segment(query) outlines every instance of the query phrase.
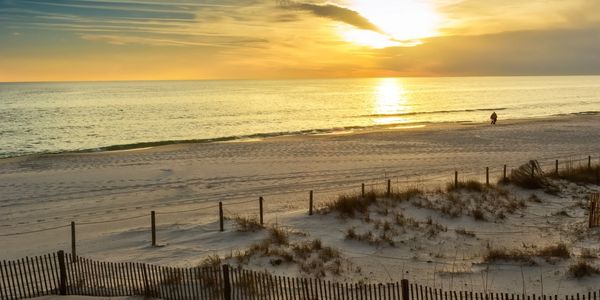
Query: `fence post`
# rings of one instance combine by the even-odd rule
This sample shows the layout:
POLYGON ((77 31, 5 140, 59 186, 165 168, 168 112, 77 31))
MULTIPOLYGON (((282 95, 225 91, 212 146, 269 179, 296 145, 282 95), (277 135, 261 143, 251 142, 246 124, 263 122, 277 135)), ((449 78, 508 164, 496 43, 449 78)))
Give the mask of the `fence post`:
POLYGON ((458 171, 455 171, 454 178, 454 186, 456 190, 458 187, 458 171))
POLYGON ((590 204, 589 213, 588 228, 592 228, 593 226, 594 213, 595 205, 594 200, 593 200, 590 195, 590 204))
POLYGON ((71 239, 72 257, 74 262, 77 262, 76 247, 76 238, 75 223, 73 220, 71 223, 71 239))
POLYGON ((309 215, 313 215, 313 192, 314 191, 310 190, 309 195, 309 215))
POLYGON ((508 165, 504 164, 503 169, 503 181, 506 182, 507 178, 507 166, 508 165))
POLYGON ((263 198, 261 195, 259 198, 259 204, 260 220, 260 224, 262 225, 264 224, 263 213, 263 198))
POLYGON ((558 175, 559 173, 559 161, 557 158, 555 161, 555 174, 558 175))
POLYGON ((409 300, 409 283, 407 279, 402 279, 401 281, 402 299, 403 300, 409 300))
POLYGON ((223 291, 224 295, 223 295, 225 300, 231 300, 231 286, 229 272, 229 266, 226 264, 222 266, 223 276, 223 291))
POLYGON ((219 213, 220 231, 223 232, 224 230, 224 225, 223 210, 223 206, 222 202, 219 202, 219 213))
POLYGON ((62 295, 66 295, 66 271, 65 258, 65 254, 63 250, 59 250, 58 252, 59 272, 60 277, 59 288, 59 294, 62 295))
POLYGON ((365 193, 365 185, 366 184, 362 183, 361 188, 361 195, 364 199, 365 193))
POLYGON ((389 197, 391 194, 391 179, 388 179, 387 182, 387 196, 389 197))
POLYGON ((588 169, 591 169, 591 156, 588 156, 588 169))
POLYGON ((486 185, 490 186, 489 185, 489 167, 486 167, 486 185))
POLYGON ((151 230, 152 246, 156 246, 156 228, 155 215, 155 211, 151 211, 151 230))

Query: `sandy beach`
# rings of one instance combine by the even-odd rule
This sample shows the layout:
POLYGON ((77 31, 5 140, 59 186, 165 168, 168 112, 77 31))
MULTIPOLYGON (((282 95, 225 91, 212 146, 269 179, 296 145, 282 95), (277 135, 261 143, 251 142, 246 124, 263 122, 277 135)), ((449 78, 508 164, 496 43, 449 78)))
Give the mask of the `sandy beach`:
MULTIPOLYGON (((231 219, 226 222, 226 232, 218 233, 217 202, 223 201, 226 216, 244 215, 255 216, 258 210, 258 196, 265 197, 266 223, 305 232, 339 249, 352 263, 361 267, 361 274, 343 274, 340 280, 367 278, 384 281, 398 280, 405 275, 424 284, 449 285, 449 274, 460 273, 452 282, 454 287, 480 287, 482 265, 474 263, 487 242, 505 245, 568 240, 569 230, 586 222, 583 210, 569 211, 569 218, 549 218, 555 211, 566 209, 586 194, 599 188, 564 184, 569 192, 562 198, 537 193, 544 203, 531 205, 526 210, 503 221, 477 222, 466 218, 451 219, 413 207, 402 207, 407 214, 423 218, 429 215, 449 228, 465 228, 487 232, 499 230, 509 233, 493 237, 482 235, 476 239, 414 237, 418 242, 392 247, 375 246, 345 240, 343 232, 350 226, 363 226, 328 215, 307 216, 308 192, 313 189, 317 207, 343 193, 355 193, 364 182, 368 188, 383 188, 388 178, 396 191, 413 185, 433 190, 452 180, 456 169, 460 179, 485 180, 485 167, 489 168, 494 183, 501 174, 503 165, 514 168, 535 158, 546 168, 552 169, 555 161, 576 163, 592 154, 594 163, 598 163, 598 142, 600 138, 600 116, 588 115, 499 122, 495 127, 487 124, 454 123, 380 129, 321 135, 293 136, 233 142, 174 145, 134 150, 92 153, 70 153, 12 158, 0 160, 0 239, 3 260, 42 254, 61 249, 70 250, 70 221, 76 222, 79 255, 114 261, 134 261, 183 266, 196 265, 210 254, 225 255, 264 238, 264 232, 252 234, 237 232, 231 219), (152 210, 157 212, 159 248, 150 247, 149 216, 152 210), (514 225, 554 224, 561 230, 528 229, 514 225), (446 250, 444 255, 432 255, 436 248, 446 250)), ((579 281, 564 279, 566 265, 559 263, 555 265, 546 264, 528 269, 527 280, 532 289, 539 286, 540 272, 548 275, 546 285, 559 284, 550 293, 585 290, 600 284, 597 278, 579 281)), ((522 278, 514 279, 518 267, 495 266, 493 288, 520 287, 522 278)), ((574 242, 592 249, 600 248, 597 234, 574 242)), ((272 271, 294 276, 298 271, 290 267, 272 271)), ((527 198, 531 192, 515 190, 516 195, 527 198)), ((268 266, 255 262, 248 267, 260 269, 268 266)))

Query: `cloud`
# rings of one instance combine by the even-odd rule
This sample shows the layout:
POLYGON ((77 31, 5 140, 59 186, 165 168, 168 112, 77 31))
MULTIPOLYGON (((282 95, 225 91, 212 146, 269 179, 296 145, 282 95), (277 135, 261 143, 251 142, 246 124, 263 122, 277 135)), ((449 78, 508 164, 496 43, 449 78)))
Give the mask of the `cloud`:
POLYGON ((366 18, 355 11, 345 7, 329 4, 294 3, 293 2, 283 7, 291 9, 295 9, 307 11, 317 16, 322 17, 341 22, 351 25, 364 30, 368 30, 382 33, 381 29, 366 18))
POLYGON ((412 48, 388 48, 374 53, 375 58, 381 56, 387 58, 379 60, 379 66, 403 75, 438 75, 461 76, 496 75, 571 75, 600 74, 600 57, 596 54, 600 52, 600 23, 585 28, 518 31, 472 36, 457 36, 441 37, 426 39, 423 44, 412 48))
POLYGON ((263 40, 256 40, 252 39, 231 41, 227 42, 218 42, 204 39, 200 40, 180 39, 175 39, 151 37, 130 36, 120 35, 87 34, 80 35, 82 39, 92 41, 104 41, 114 45, 139 44, 161 46, 192 46, 215 47, 230 47, 235 48, 239 47, 239 44, 243 44, 247 46, 253 43, 258 44, 268 42, 263 40))

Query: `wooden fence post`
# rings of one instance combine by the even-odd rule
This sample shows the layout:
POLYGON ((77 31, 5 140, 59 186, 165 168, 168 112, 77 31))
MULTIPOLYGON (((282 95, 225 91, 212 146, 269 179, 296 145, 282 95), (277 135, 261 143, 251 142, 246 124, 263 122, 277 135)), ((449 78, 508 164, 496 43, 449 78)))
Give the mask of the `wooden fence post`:
POLYGON ((262 225, 264 224, 263 211, 263 198, 261 195, 259 198, 259 206, 260 220, 260 224, 262 225))
POLYGON ((59 279, 59 294, 62 295, 66 295, 66 270, 65 259, 65 255, 63 250, 59 250, 61 251, 58 251, 59 273, 60 278, 59 279))
POLYGON ((152 246, 156 246, 156 228, 155 215, 155 211, 151 211, 151 232, 152 246))
POLYGON ((365 193, 365 185, 366 184, 362 183, 361 188, 361 195, 364 199, 365 193))
POLYGON ((401 281, 402 299, 403 300, 409 300, 409 283, 407 279, 402 279, 401 281))
POLYGON ((313 192, 314 191, 310 190, 309 195, 309 215, 313 215, 313 192))
POLYGON ((555 161, 555 174, 558 175, 559 173, 559 161, 557 158, 555 161))
POLYGON ((595 205, 594 201, 590 196, 590 202, 589 215, 588 228, 592 228, 593 227, 594 213, 595 215, 594 209, 595 211, 595 205))
POLYGON ((222 202, 219 202, 219 213, 220 231, 223 232, 224 230, 224 223, 223 210, 223 206, 222 202))
POLYGON ((75 223, 73 220, 71 223, 71 239, 72 257, 74 262, 77 262, 76 247, 76 238, 75 223))
POLYGON ((231 285, 229 273, 229 266, 226 264, 222 266, 223 276, 223 291, 224 295, 223 295, 225 300, 231 300, 232 293, 231 289, 231 285))
POLYGON ((456 190, 458 187, 458 171, 455 171, 454 178, 454 186, 456 190))
POLYGON ((503 169, 503 181, 505 181, 506 183, 507 177, 507 166, 508 165, 504 164, 503 169))
POLYGON ((490 186, 489 185, 489 167, 486 167, 486 185, 490 186))
POLYGON ((387 196, 389 197, 391 194, 391 179, 388 179, 387 182, 387 196))

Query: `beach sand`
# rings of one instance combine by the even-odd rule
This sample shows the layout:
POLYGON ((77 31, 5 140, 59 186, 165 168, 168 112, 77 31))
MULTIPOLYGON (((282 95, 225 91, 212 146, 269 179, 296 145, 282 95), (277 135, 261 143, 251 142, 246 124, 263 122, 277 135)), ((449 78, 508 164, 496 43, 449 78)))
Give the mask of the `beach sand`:
MULTIPOLYGON (((510 170, 534 158, 550 170, 557 158, 562 163, 586 163, 589 154, 597 164, 599 158, 600 116, 591 115, 508 121, 500 120, 496 126, 485 124, 432 124, 421 127, 397 127, 322 135, 291 136, 248 141, 173 145, 125 151, 89 153, 71 153, 22 157, 0 160, 0 241, 3 260, 43 254, 60 249, 70 250, 70 221, 77 222, 78 254, 95 258, 114 261, 135 261, 182 266, 196 265, 209 254, 225 255, 261 239, 263 235, 236 232, 229 220, 225 233, 218 232, 217 202, 223 201, 226 216, 258 214, 258 196, 265 198, 266 222, 304 231, 342 250, 346 257, 363 269, 363 274, 354 277, 383 281, 398 280, 405 276, 423 284, 432 283, 441 266, 412 259, 424 250, 413 247, 378 247, 345 241, 343 231, 350 225, 332 216, 306 216, 309 190, 314 190, 316 207, 340 194, 360 191, 361 182, 368 188, 384 188, 388 178, 392 181, 393 189, 416 186, 434 189, 452 180, 456 169, 460 179, 485 180, 485 168, 489 167, 492 180, 496 182, 505 163, 510 170), (150 213, 153 209, 157 214, 159 247, 150 247, 150 213)), ((493 288, 520 287, 521 279, 517 269, 497 267, 493 288)), ((531 268, 527 282, 533 287, 539 284, 540 272, 550 272, 547 284, 563 282, 565 265, 559 265, 559 274, 552 273, 552 265, 531 268)), ((531 224, 547 222, 548 209, 562 209, 559 199, 547 198, 549 204, 531 208, 539 215, 520 217, 531 224)), ((443 222, 448 226, 494 230, 498 223, 478 223, 460 218, 443 222)), ((584 290, 600 284, 599 280, 567 281, 560 284, 559 292, 584 290)), ((497 239, 518 243, 535 238, 552 240, 562 238, 549 232, 547 237, 534 230, 531 235, 503 236, 497 239)), ((468 268, 475 273, 461 279, 464 285, 481 286, 480 266, 470 264, 468 268)), ((474 253, 463 252, 461 260, 468 260, 483 247, 481 241, 462 241, 474 253)), ((600 248, 598 237, 585 241, 587 247, 600 248)), ((563 226, 577 226, 586 219, 581 215, 563 226)), ((457 261, 457 253, 451 253, 439 258, 447 262, 457 261)), ((440 247, 424 237, 420 246, 440 247)), ((460 241, 454 241, 448 252, 458 252, 460 241)), ((574 185, 572 193, 589 191, 574 185)), ((454 287, 458 288, 460 279, 452 277, 454 287)), ((289 268, 280 272, 293 275, 295 271, 289 268)), ((417 210, 414 215, 425 217, 427 213, 417 210)), ((343 280, 352 280, 351 273, 343 280)))

